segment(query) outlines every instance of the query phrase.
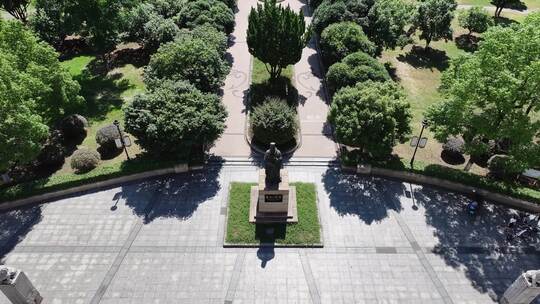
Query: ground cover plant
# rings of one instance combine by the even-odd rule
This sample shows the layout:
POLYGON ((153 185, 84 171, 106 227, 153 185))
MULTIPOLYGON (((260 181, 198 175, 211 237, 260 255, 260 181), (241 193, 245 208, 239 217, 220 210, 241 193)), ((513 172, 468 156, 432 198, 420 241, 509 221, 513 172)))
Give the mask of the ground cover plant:
POLYGON ((291 245, 315 245, 321 243, 320 228, 316 198, 316 188, 314 184, 304 183, 292 183, 291 185, 296 186, 298 209, 298 216, 299 222, 294 224, 250 224, 249 222, 250 188, 256 184, 244 183, 231 183, 229 194, 228 214, 226 234, 226 243, 231 244, 249 244, 256 245, 260 243, 271 243, 291 245), (269 228, 273 228, 274 232, 270 235, 265 234, 269 228))

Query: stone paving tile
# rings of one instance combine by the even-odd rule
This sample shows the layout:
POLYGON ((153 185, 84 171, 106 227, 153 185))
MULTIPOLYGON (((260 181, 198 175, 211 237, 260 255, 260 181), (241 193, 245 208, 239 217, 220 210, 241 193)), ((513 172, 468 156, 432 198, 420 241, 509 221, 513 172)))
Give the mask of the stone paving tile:
POLYGON ((143 227, 134 242, 134 246, 215 246, 218 241, 218 236, 221 199, 223 195, 226 195, 227 187, 222 187, 218 169, 192 174, 178 176, 169 181, 157 197, 157 202, 150 214, 145 218, 143 227))
MULTIPOLYGON (((62 200, 42 205, 30 213, 23 216, 38 217, 27 230, 25 237, 19 244, 29 246, 35 245, 62 246, 84 245, 89 246, 116 246, 126 239, 132 226, 138 218, 134 213, 133 208, 142 209, 147 205, 152 193, 149 189, 139 190, 140 185, 122 187, 62 200), (117 202, 115 211, 110 210, 117 202)), ((13 222, 14 212, 0 214, 0 221, 13 222)), ((22 223, 25 220, 19 219, 22 223)))
MULTIPOLYGON (((537 269, 540 264, 540 256, 536 255, 500 254, 470 254, 464 255, 460 254, 450 255, 428 254, 427 258, 455 303, 496 303, 506 289, 522 272, 532 269, 537 269)), ((540 303, 539 299, 533 303, 540 303)))
POLYGON ((152 303, 223 303, 234 265, 236 253, 150 253, 129 253, 126 257, 104 296, 101 303, 139 303, 143 304, 152 303))
POLYGON ((322 303, 442 303, 442 299, 435 289, 427 274, 414 254, 322 254, 315 252, 309 252, 308 256, 313 274, 319 290, 322 303))
MULTIPOLYGON (((43 304, 79 304, 88 303, 98 288, 105 274, 115 258, 116 253, 56 253, 52 254, 42 253, 38 254, 34 253, 13 253, 5 261, 7 265, 20 269, 26 272, 29 278, 44 298, 43 304)), ((4 295, 0 293, 0 304, 8 304, 9 302, 4 295)))
POLYGON ((299 254, 285 250, 275 249, 274 253, 265 249, 257 251, 250 249, 246 255, 244 264, 234 299, 234 304, 245 303, 249 304, 260 303, 312 303, 307 283, 303 271, 299 254))

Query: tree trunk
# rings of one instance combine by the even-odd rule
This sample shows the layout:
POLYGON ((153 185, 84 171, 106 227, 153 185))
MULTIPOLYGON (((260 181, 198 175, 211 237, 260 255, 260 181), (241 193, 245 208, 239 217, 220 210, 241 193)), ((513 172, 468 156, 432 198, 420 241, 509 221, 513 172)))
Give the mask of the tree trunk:
POLYGON ((471 168, 473 164, 472 157, 473 156, 469 157, 469 159, 465 167, 464 166, 464 171, 467 172, 471 169, 471 168))

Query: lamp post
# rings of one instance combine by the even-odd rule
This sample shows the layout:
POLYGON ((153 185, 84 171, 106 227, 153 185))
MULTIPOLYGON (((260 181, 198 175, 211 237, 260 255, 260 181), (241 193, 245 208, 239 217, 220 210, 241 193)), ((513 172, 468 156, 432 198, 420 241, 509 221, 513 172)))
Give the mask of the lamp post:
POLYGON ((128 153, 126 144, 124 138, 124 137, 122 134, 121 127, 120 129, 120 124, 118 120, 115 120, 113 123, 117 128, 119 136, 120 142, 120 147, 124 149, 126 156, 128 160, 132 160, 131 159, 128 153))
POLYGON ((411 157, 410 166, 412 170, 413 168, 414 162, 417 151, 419 147, 424 148, 427 142, 427 138, 422 138, 422 137, 424 130, 428 125, 428 121, 424 118, 422 121, 422 127, 420 133, 418 137, 413 137, 412 142, 411 140, 411 145, 415 147, 412 158, 411 157))

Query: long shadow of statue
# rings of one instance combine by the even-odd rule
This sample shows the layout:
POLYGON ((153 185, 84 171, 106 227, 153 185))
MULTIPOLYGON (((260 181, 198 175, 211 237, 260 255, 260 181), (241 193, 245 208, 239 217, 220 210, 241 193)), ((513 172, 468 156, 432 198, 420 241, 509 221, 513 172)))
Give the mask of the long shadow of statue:
POLYGON ((325 190, 329 194, 330 205, 340 215, 354 215, 364 222, 369 225, 374 222, 378 222, 389 216, 389 210, 400 211, 402 207, 399 197, 403 195, 405 189, 402 183, 381 179, 362 177, 351 174, 344 174, 339 168, 330 168, 323 174, 323 182, 325 190))
POLYGON ((435 253, 442 257, 447 265, 463 271, 473 287, 482 293, 486 293, 494 300, 498 300, 510 284, 524 271, 532 269, 537 269, 540 264, 540 257, 536 251, 530 252, 530 245, 539 244, 540 239, 536 238, 527 242, 509 243, 505 236, 505 229, 509 220, 516 212, 504 207, 485 203, 479 213, 474 218, 467 213, 465 207, 469 199, 461 195, 448 193, 425 187, 416 191, 417 203, 425 209, 426 223, 435 228, 434 235, 439 242, 435 249, 435 253))
POLYGON ((4 257, 17 246, 32 229, 32 227, 40 222, 42 218, 41 206, 33 206, 31 207, 14 210, 0 214, 0 264, 2 264, 4 257))
POLYGON ((196 172, 184 173, 154 180, 139 184, 135 187, 127 187, 122 191, 122 195, 125 199, 127 205, 139 216, 144 218, 145 224, 152 222, 155 218, 176 218, 181 220, 185 220, 191 217, 197 209, 200 204, 210 200, 216 196, 221 187, 219 180, 220 166, 210 168, 196 172))

